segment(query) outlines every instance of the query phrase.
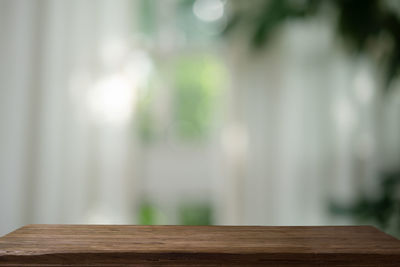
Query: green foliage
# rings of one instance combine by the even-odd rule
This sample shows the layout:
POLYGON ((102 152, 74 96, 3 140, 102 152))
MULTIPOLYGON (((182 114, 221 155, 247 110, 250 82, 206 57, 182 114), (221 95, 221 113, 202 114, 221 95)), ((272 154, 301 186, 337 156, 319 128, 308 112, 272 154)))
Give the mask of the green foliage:
POLYGON ((186 203, 180 206, 179 211, 179 216, 180 224, 183 225, 212 225, 212 209, 210 204, 206 203, 199 203, 196 202, 192 203, 186 203))
MULTIPOLYGON (((178 223, 181 225, 212 225, 213 221, 213 214, 211 205, 207 202, 197 201, 186 201, 178 206, 178 223)), ((138 216, 138 223, 141 225, 150 225, 165 224, 164 217, 157 205, 149 201, 142 201, 139 207, 138 216)))
POLYGON ((237 8, 232 15, 224 32, 226 35, 240 26, 245 26, 250 35, 249 38, 252 45, 256 48, 261 48, 267 44, 271 36, 275 31, 280 26, 287 20, 307 17, 311 15, 315 15, 321 1, 317 0, 294 1, 282 0, 268 0, 264 1, 258 1, 250 8, 243 9, 237 8))
POLYGON ((378 50, 385 50, 378 63, 381 64, 385 72, 385 83, 384 88, 388 89, 390 83, 397 74, 400 66, 400 21, 398 13, 400 10, 400 4, 393 1, 390 6, 389 1, 375 0, 305 0, 301 1, 297 0, 267 0, 255 2, 251 7, 244 8, 240 8, 241 1, 232 1, 237 7, 231 14, 228 25, 224 34, 228 34, 235 30, 240 29, 250 34, 248 38, 253 46, 258 49, 266 46, 272 34, 284 23, 291 20, 309 18, 318 14, 324 11, 324 7, 329 7, 333 10, 332 14, 337 14, 337 24, 335 27, 339 36, 341 36, 347 46, 358 53, 367 53, 374 54, 378 50))
POLYGON ((334 203, 331 204, 331 210, 334 214, 343 215, 352 215, 358 222, 363 223, 367 222, 375 225, 384 230, 389 232, 398 237, 400 237, 400 172, 390 172, 388 173, 382 174, 381 192, 378 197, 372 198, 366 195, 362 196, 357 202, 350 206, 344 207, 334 203))
POLYGON ((350 44, 356 49, 361 51, 368 48, 366 46, 369 38, 376 37, 379 33, 381 27, 380 22, 380 5, 379 1, 371 0, 355 0, 351 1, 336 1, 337 8, 340 10, 338 28, 339 32, 346 40, 350 44))
POLYGON ((144 225, 154 225, 159 223, 159 212, 155 205, 152 204, 152 203, 145 201, 146 202, 142 202, 139 208, 139 216, 138 221, 139 219, 139 224, 144 225))
POLYGON ((225 78, 225 74, 222 67, 216 59, 210 56, 196 55, 179 59, 176 65, 174 78, 175 82, 174 103, 174 118, 176 122, 178 135, 183 139, 196 139, 205 137, 208 132, 212 122, 212 115, 215 110, 215 105, 221 92, 224 87, 225 78))
POLYGON ((150 36, 156 31, 156 0, 141 0, 138 7, 139 7, 140 12, 138 13, 139 17, 139 26, 142 32, 147 35, 150 36))
POLYGON ((384 88, 388 90, 390 83, 398 73, 400 62, 400 19, 398 13, 400 10, 400 6, 397 2, 397 8, 387 4, 387 1, 373 0, 342 0, 336 1, 336 6, 339 11, 339 15, 338 32, 351 47, 362 53, 372 52, 383 47, 387 49, 385 57, 379 62, 383 67, 386 74, 384 88), (386 48, 388 45, 392 47, 386 48), (385 36, 388 38, 381 38, 385 36))

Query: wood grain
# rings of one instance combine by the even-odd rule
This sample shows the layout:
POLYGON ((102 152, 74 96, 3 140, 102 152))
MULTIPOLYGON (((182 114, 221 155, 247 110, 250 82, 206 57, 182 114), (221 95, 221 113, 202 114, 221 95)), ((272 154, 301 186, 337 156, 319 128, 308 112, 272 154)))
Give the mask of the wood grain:
POLYGON ((185 266, 189 265, 204 266, 238 265, 289 266, 400 266, 400 241, 370 226, 336 226, 300 227, 234 226, 139 226, 117 225, 28 225, 0 238, 0 266, 111 266, 162 265, 185 266))

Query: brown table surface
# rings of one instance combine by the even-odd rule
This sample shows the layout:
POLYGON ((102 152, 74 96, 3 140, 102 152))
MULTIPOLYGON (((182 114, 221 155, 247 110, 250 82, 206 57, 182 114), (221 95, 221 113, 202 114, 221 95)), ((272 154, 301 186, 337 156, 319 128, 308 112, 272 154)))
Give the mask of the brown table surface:
POLYGON ((118 266, 141 265, 224 265, 313 266, 400 266, 400 241, 370 226, 318 226, 314 227, 300 226, 293 227, 247 226, 143 226, 121 225, 28 225, 0 238, 0 266, 118 266))

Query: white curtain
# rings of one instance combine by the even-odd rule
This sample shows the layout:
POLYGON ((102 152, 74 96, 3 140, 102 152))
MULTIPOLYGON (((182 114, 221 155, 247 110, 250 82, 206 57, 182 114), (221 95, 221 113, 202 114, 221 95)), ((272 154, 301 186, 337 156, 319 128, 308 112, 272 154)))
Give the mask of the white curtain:
POLYGON ((0 235, 28 223, 68 223, 109 222, 130 223, 134 220, 131 216, 132 193, 135 189, 131 161, 132 154, 129 122, 131 91, 135 83, 123 76, 130 43, 131 28, 135 23, 133 15, 134 3, 122 0, 98 1, 75 0, 69 1, 18 0, 14 1, 0 1, 0 130, 0 235), (113 101, 113 97, 126 98, 119 107, 113 101), (109 94, 110 89, 117 93, 109 94))

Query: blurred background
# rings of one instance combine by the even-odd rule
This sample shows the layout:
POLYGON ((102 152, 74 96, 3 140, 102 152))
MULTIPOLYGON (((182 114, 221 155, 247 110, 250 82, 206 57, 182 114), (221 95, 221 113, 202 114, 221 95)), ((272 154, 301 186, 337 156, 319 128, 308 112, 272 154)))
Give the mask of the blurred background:
POLYGON ((0 235, 30 223, 127 224, 321 225, 371 224, 400 237, 400 81, 397 74, 400 64, 400 2, 385 0, 251 0, 0 0, 0 235))

